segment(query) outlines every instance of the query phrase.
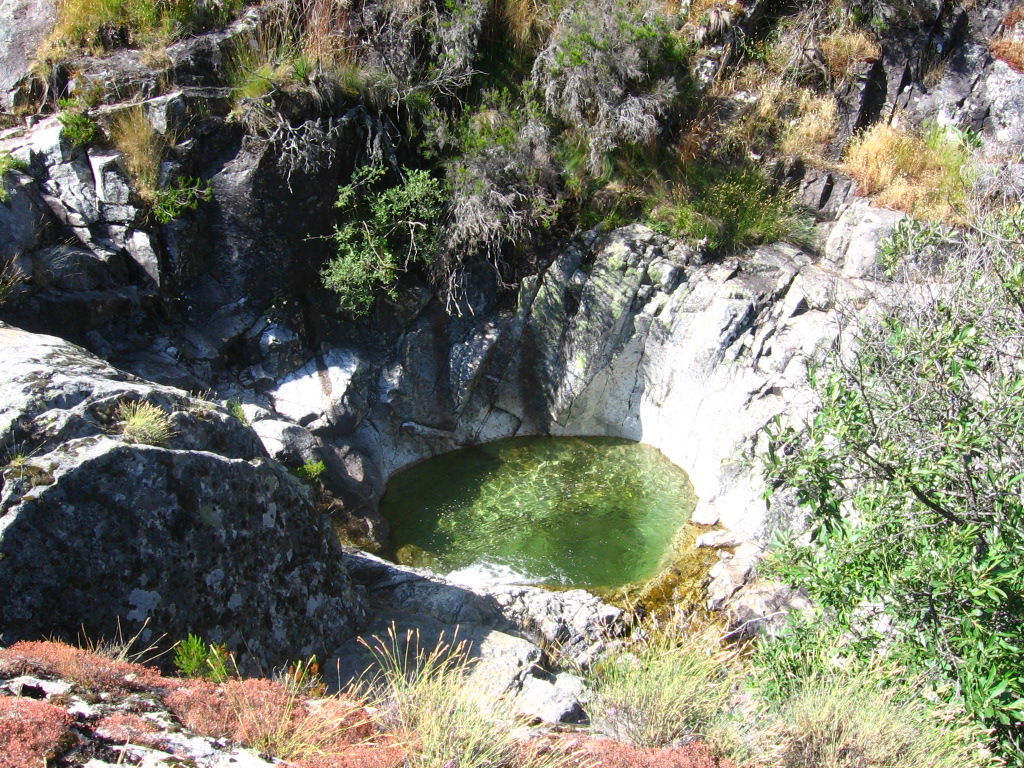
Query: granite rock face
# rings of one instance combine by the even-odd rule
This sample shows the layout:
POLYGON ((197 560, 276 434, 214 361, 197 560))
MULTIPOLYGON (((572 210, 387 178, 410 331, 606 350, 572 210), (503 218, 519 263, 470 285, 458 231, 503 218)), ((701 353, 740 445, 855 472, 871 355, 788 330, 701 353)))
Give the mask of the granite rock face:
POLYGON ((517 310, 490 316, 465 333, 449 326, 441 339, 425 321, 418 331, 416 354, 408 355, 402 342, 377 379, 367 416, 348 439, 377 463, 379 478, 386 478, 404 465, 459 445, 517 435, 609 435, 651 443, 690 475, 700 502, 693 518, 704 524, 722 523, 744 538, 767 538, 772 526, 757 456, 764 426, 780 415, 796 419, 813 411, 815 398, 806 378, 806 362, 836 341, 841 331, 838 309, 856 304, 868 312, 894 290, 894 284, 874 279, 873 253, 880 227, 891 227, 893 218, 883 213, 877 226, 848 226, 831 243, 826 259, 817 260, 789 245, 764 246, 737 258, 703 265, 690 250, 637 224, 567 248, 537 281, 524 287, 517 310))
POLYGON ((56 3, 51 0, 4 0, 0 5, 0 110, 11 110, 14 105, 14 91, 19 82, 28 75, 37 50, 50 32, 56 19, 56 3))
POLYGON ((148 621, 145 637, 177 639, 193 632, 243 652, 247 665, 268 670, 298 656, 335 650, 354 633, 363 612, 327 520, 314 510, 310 493, 280 466, 265 457, 254 433, 212 404, 190 398, 187 393, 142 382, 107 365, 68 342, 1 327, 0 348, 9 377, 0 406, 0 438, 11 464, 3 471, 0 518, 0 644, 52 634, 74 638, 83 628, 90 637, 114 637, 118 620, 132 634, 148 621), (126 443, 110 416, 117 403, 140 398, 164 410, 177 434, 166 447, 126 443))
POLYGON ((622 611, 581 590, 554 592, 535 587, 461 584, 425 571, 399 566, 364 553, 349 553, 348 564, 352 577, 365 591, 372 618, 361 633, 363 644, 350 644, 336 662, 346 678, 354 678, 374 668, 374 656, 367 648, 397 645, 430 650, 438 644, 462 648, 472 662, 471 681, 488 696, 511 696, 523 716, 543 722, 571 722, 582 718, 583 687, 577 678, 565 673, 554 675, 545 669, 551 660, 544 649, 559 648, 560 658, 571 660, 575 668, 587 668, 606 647, 609 640, 624 631, 622 611))

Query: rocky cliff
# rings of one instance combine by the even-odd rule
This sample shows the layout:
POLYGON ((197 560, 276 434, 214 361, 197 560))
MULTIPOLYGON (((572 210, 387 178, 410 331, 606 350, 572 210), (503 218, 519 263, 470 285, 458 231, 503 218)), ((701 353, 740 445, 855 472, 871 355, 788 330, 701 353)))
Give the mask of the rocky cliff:
MULTIPOLYGON (((815 408, 805 365, 843 333, 843 318, 898 298, 903 291, 876 266, 877 246, 904 214, 870 206, 835 165, 783 167, 817 217, 818 248, 768 244, 720 257, 640 226, 590 230, 548 246, 513 291, 483 265, 472 268, 466 313, 453 317, 430 283, 409 272, 367 318, 352 318, 318 285, 317 267, 327 252, 335 192, 360 158, 395 159, 385 115, 338 90, 283 90, 272 97, 284 121, 257 135, 233 116, 225 79, 226 53, 260 21, 259 7, 222 29, 172 44, 159 64, 144 63, 139 49, 75 60, 79 90, 99 93, 94 118, 108 129, 128 110, 138 110, 167 147, 160 177, 202 176, 213 199, 161 223, 153 217, 124 152, 109 144, 73 146, 56 118, 40 114, 0 134, 0 147, 20 163, 1 181, 10 199, 0 205, 0 263, 12 278, 0 311, 0 354, 9 377, 0 391, 0 444, 8 458, 0 504, 0 642, 53 633, 112 633, 118 618, 177 638, 190 631, 250 652, 263 668, 312 652, 345 654, 343 640, 396 618, 439 628, 470 624, 520 659, 513 679, 541 657, 535 645, 581 637, 593 640, 615 615, 582 594, 567 603, 539 591, 460 593, 461 587, 340 551, 325 511, 285 469, 323 460, 334 521, 371 543, 387 536, 375 508, 390 474, 411 463, 461 445, 515 435, 610 434, 653 444, 691 475, 701 501, 694 519, 731 529, 714 593, 718 603, 741 586, 763 543, 794 514, 784 503, 767 506, 759 462, 761 429, 775 417, 802 418, 815 408), (117 406, 143 400, 164 412, 174 433, 165 445, 132 445, 118 432, 117 406), (238 399, 249 427, 224 410, 227 397, 238 399), (580 627, 564 619, 578 610, 580 627)), ((861 63, 843 88, 835 155, 854 130, 895 115, 911 124, 931 117, 978 133, 982 176, 996 190, 1013 189, 1005 177, 1020 173, 1022 76, 987 47, 1009 6, 993 3, 962 12, 942 4, 916 30, 861 63), (948 65, 926 88, 924 52, 939 49, 948 65)), ((10 104, 27 85, 13 45, 6 42, 0 62, 10 104)), ((704 67, 711 74, 729 64, 729 49, 713 46, 704 67)))

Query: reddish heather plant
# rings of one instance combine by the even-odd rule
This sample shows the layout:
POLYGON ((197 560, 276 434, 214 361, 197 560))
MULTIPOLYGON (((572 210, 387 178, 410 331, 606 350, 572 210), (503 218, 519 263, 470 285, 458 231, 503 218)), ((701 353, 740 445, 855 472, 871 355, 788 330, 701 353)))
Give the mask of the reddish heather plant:
POLYGON ((1002 39, 994 42, 991 46, 992 53, 998 59, 1003 61, 1017 72, 1024 73, 1024 42, 1020 42, 1006 39, 1002 39))
POLYGON ((1011 28, 1023 22, 1024 22, 1024 6, 1017 6, 1006 13, 1002 21, 1002 25, 1007 28, 1011 28))
POLYGON ((119 742, 129 742, 156 749, 162 749, 166 744, 166 740, 162 735, 161 729, 157 724, 138 715, 130 713, 117 713, 104 717, 98 721, 95 727, 96 734, 108 740, 119 742))
POLYGON ((0 768, 38 768, 65 750, 73 739, 69 729, 73 720, 66 711, 44 702, 20 697, 0 697, 0 768))
POLYGON ((51 678, 64 678, 88 689, 134 691, 147 690, 168 683, 156 669, 126 662, 111 660, 63 643, 62 642, 19 642, 8 648, 0 651, 0 676, 12 677, 27 674, 51 678))
POLYGON ((170 693, 164 701, 186 727, 208 736, 224 738, 288 759, 296 760, 325 755, 343 755, 372 736, 373 729, 361 704, 341 698, 331 698, 315 701, 296 695, 280 682, 258 679, 234 680, 218 685, 202 680, 189 681, 170 693))
POLYGON ((407 750, 401 746, 377 743, 373 744, 351 745, 330 755, 320 756, 299 761, 294 764, 294 768, 400 768, 405 765, 408 754, 407 750))
POLYGON ((694 742, 681 747, 667 748, 640 748, 606 739, 581 739, 574 744, 579 757, 573 768, 736 768, 731 761, 718 758, 709 746, 701 742, 694 742))

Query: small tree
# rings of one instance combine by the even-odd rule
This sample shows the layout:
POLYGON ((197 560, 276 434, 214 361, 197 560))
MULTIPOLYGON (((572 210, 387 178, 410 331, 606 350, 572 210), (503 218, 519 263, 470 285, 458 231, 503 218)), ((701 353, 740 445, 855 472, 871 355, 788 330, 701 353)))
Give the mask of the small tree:
POLYGON ((400 169, 402 180, 392 185, 382 184, 387 174, 383 166, 367 165, 355 170, 349 184, 340 187, 335 205, 342 210, 342 221, 329 237, 335 244, 337 253, 327 264, 322 273, 323 284, 337 293, 343 309, 360 314, 368 312, 380 288, 394 299, 396 277, 413 263, 432 264, 437 255, 439 246, 437 221, 442 212, 444 193, 442 184, 423 170, 400 169))

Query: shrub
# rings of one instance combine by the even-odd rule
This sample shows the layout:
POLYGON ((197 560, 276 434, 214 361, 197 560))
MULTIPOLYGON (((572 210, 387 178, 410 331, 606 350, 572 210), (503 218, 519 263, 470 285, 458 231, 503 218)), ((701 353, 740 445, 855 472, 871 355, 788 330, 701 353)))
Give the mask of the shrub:
POLYGON ((11 696, 0 696, 0 768, 36 768, 41 765, 46 765, 74 743, 75 737, 70 730, 74 720, 66 711, 46 702, 11 696))
POLYGON ((61 100, 61 106, 64 111, 58 115, 58 119, 63 127, 62 134, 74 147, 81 147, 89 144, 98 138, 99 130, 97 124, 88 115, 84 107, 74 100, 61 100))
POLYGON ((313 486, 317 485, 321 476, 327 470, 324 461, 311 459, 306 461, 303 465, 293 470, 294 475, 310 485, 313 486))
POLYGON ((467 89, 475 72, 473 64, 478 52, 479 39, 487 4, 478 0, 449 0, 441 4, 430 0, 386 1, 363 4, 353 19, 353 32, 362 42, 359 53, 363 63, 371 74, 371 90, 378 101, 411 117, 420 117, 435 112, 439 104, 457 97, 467 89))
POLYGON ((201 202, 212 200, 213 192, 209 182, 198 178, 188 177, 182 177, 166 188, 155 190, 153 194, 153 214, 158 221, 165 224, 182 215, 185 211, 197 208, 201 202))
POLYGON ((991 48, 993 55, 998 59, 1004 62, 1017 72, 1024 73, 1024 42, 1007 39, 1001 39, 993 42, 991 48))
POLYGON ((725 654, 718 649, 717 638, 708 632, 679 637, 676 633, 655 630, 652 634, 601 659, 587 674, 587 681, 595 695, 589 709, 594 724, 612 737, 640 747, 656 747, 707 735, 712 725, 720 716, 733 691, 737 679, 725 654))
POLYGON ((120 404, 115 411, 115 417, 120 423, 121 433, 126 442, 156 445, 165 445, 174 435, 168 415, 158 406, 146 401, 128 401, 120 404))
POLYGON ((573 1, 561 13, 545 48, 538 55, 531 73, 546 112, 577 131, 588 148, 588 167, 591 174, 600 175, 607 152, 624 145, 652 142, 662 130, 662 121, 669 122, 675 113, 680 113, 695 92, 688 75, 689 50, 677 32, 649 5, 630 6, 613 0, 573 1))
POLYGON ((888 277, 895 278, 904 270, 912 266, 929 271, 942 264, 945 254, 951 246, 955 246, 959 236, 959 231, 952 227, 936 223, 923 222, 908 216, 898 222, 889 236, 878 243, 878 263, 884 270, 888 277))
POLYGON ((1024 472, 1024 379, 1017 356, 1024 278, 1024 214, 1018 208, 979 221, 944 247, 946 260, 938 279, 950 288, 939 295, 916 296, 908 308, 894 309, 875 323, 862 323, 852 349, 835 352, 813 378, 821 398, 821 411, 809 424, 772 430, 768 460, 772 478, 796 490, 798 501, 809 510, 810 542, 793 542, 775 557, 777 570, 789 581, 803 586, 833 614, 839 627, 855 630, 863 607, 875 604, 893 625, 891 650, 915 670, 942 676, 953 684, 946 696, 960 699, 976 721, 995 730, 1005 756, 1018 762, 1023 744, 1024 678, 1018 659, 1024 648, 1024 568, 1018 554, 1024 543, 1024 502, 1019 491, 1024 472))
POLYGON ((336 206, 342 210, 342 224, 336 225, 330 238, 338 251, 321 273, 324 285, 337 293, 342 308, 353 313, 365 313, 371 308, 377 290, 383 289, 390 297, 396 297, 394 284, 398 275, 414 263, 432 264, 439 250, 440 236, 437 220, 441 214, 444 197, 441 183, 422 170, 400 169, 401 181, 384 186, 385 168, 368 164, 356 170, 350 183, 339 187, 336 206))
POLYGON ((8 203, 10 200, 10 194, 7 189, 4 182, 4 177, 9 173, 13 171, 23 171, 27 169, 27 165, 22 161, 12 156, 10 152, 6 151, 0 151, 0 203, 8 203))
POLYGON ((224 646, 212 643, 208 644, 200 637, 190 633, 186 638, 175 645, 174 664, 179 674, 188 677, 200 677, 216 682, 223 682, 230 677, 229 663, 233 663, 233 656, 224 646))
POLYGON ((31 675, 67 679, 90 691, 141 691, 149 689, 161 681, 160 673, 152 668, 119 660, 106 659, 81 649, 57 642, 18 642, 8 648, 0 650, 0 676, 10 678, 22 675, 31 675))
POLYGON ((400 639, 393 626, 385 639, 376 638, 368 646, 377 661, 378 675, 367 683, 381 725, 409 739, 410 754, 407 763, 410 768, 436 768, 447 764, 461 768, 561 768, 572 764, 572 753, 556 744, 546 750, 530 749, 519 741, 513 728, 515 721, 512 704, 506 697, 482 694, 466 677, 471 668, 465 643, 447 644, 442 637, 434 649, 421 648, 418 635, 410 632, 400 639))
POLYGON ((514 103, 508 92, 486 95, 480 108, 465 112, 459 127, 457 155, 447 163, 447 180, 450 193, 450 222, 446 228, 438 273, 451 306, 462 294, 463 262, 469 256, 483 252, 500 271, 502 248, 529 240, 552 223, 559 208, 558 191, 559 175, 551 160, 548 129, 538 115, 514 103))
POLYGON ((968 186, 966 171, 970 147, 965 145, 956 132, 936 127, 929 128, 923 135, 907 132, 879 122, 856 136, 848 145, 842 168, 858 182, 860 194, 873 195, 878 203, 906 211, 926 220, 957 221, 962 214, 968 186))
POLYGON ((173 691, 165 701, 186 727, 217 738, 226 738, 289 763, 319 758, 330 764, 329 759, 344 755, 352 744, 366 741, 371 734, 366 713, 361 702, 354 698, 331 697, 315 702, 309 702, 280 682, 259 679, 229 680, 217 686, 207 681, 194 681, 173 691))

